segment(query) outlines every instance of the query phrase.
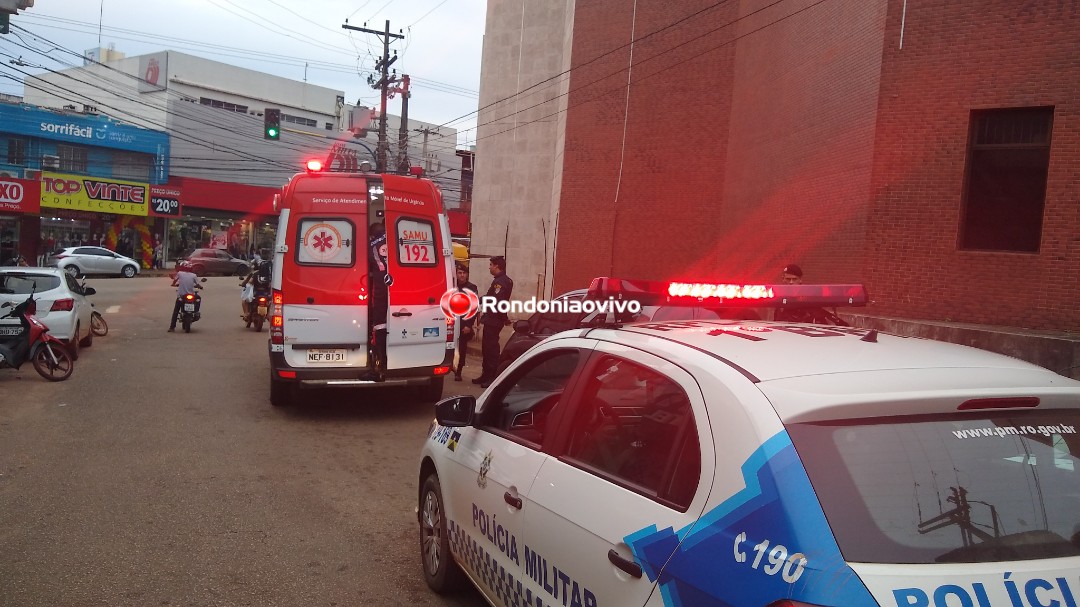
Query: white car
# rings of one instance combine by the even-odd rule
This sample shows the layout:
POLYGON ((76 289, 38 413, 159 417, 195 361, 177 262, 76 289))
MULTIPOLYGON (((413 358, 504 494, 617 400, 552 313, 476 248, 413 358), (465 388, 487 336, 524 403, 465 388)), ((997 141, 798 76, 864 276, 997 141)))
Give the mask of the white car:
MULTIPOLYGON (((50 334, 68 343, 73 358, 77 358, 80 347, 92 346, 94 336, 91 327, 92 306, 85 296, 96 293, 92 287, 83 288, 72 276, 59 269, 35 267, 21 268, 0 268, 0 305, 8 301, 14 305, 25 301, 28 295, 33 292, 37 303, 36 317, 48 327, 50 334)), ((18 334, 19 324, 18 319, 0 319, 0 339, 13 334, 18 334)), ((0 316, 11 309, 5 307, 0 316)))
POLYGON ((140 270, 139 262, 129 257, 124 256, 102 247, 92 246, 67 247, 50 258, 49 265, 57 267, 69 273, 74 277, 81 277, 85 275, 114 275, 129 278, 136 276, 140 270))
MULTIPOLYGON (((1016 359, 968 347, 850 327, 719 319, 641 323, 564 332, 543 341, 515 361, 478 400, 466 395, 441 401, 420 458, 418 499, 421 561, 429 587, 444 593, 468 578, 493 605, 658 606, 718 606, 1073 607, 1080 604, 1080 382, 1016 359)), ((855 305, 866 300, 862 288, 803 285, 745 287, 697 285, 696 295, 734 297, 751 292, 757 305, 855 305)))

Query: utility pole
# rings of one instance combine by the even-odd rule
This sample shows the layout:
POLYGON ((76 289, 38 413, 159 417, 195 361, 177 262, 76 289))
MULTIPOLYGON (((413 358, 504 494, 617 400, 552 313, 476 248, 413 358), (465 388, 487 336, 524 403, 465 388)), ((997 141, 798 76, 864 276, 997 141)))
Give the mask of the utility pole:
POLYGON ((399 128, 399 144, 397 161, 396 163, 397 171, 404 174, 408 174, 410 162, 408 155, 408 104, 411 94, 409 90, 410 77, 403 74, 401 80, 401 86, 393 88, 391 93, 400 93, 402 96, 402 107, 401 118, 399 128))
POLYGON ((427 154, 428 139, 429 135, 440 135, 438 128, 432 129, 426 127, 414 130, 417 132, 423 134, 424 137, 422 145, 422 155, 424 163, 424 167, 425 173, 431 171, 430 160, 427 154))
POLYGON ((382 57, 375 67, 381 71, 381 77, 377 82, 369 76, 369 83, 373 88, 381 90, 381 113, 377 154, 377 172, 385 172, 387 167, 387 159, 389 146, 387 140, 387 103, 389 86, 392 81, 389 70, 390 66, 397 58, 396 52, 391 59, 389 51, 389 46, 392 39, 404 39, 403 35, 390 33, 389 20, 385 20, 385 31, 379 31, 351 26, 343 23, 342 28, 372 34, 380 38, 383 43, 384 51, 382 57))

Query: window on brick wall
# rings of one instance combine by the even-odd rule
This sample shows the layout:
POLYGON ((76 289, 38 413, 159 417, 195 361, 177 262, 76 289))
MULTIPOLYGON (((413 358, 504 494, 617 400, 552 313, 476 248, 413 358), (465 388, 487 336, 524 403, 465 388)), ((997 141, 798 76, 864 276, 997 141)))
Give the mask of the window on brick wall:
POLYGON ((971 117, 971 134, 969 144, 963 218, 961 226, 960 245, 962 249, 1028 252, 1038 252, 1040 244, 1050 151, 1053 108, 1021 108, 1013 109, 973 111, 971 117))

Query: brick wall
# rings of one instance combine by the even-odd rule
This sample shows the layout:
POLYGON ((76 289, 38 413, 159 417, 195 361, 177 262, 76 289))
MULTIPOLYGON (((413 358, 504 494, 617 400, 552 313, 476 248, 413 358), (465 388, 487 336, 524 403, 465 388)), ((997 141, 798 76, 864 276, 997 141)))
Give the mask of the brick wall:
POLYGON ((877 315, 1058 330, 1080 330, 1080 166, 1080 36, 1080 0, 991 0, 947 3, 909 0, 900 49, 902 2, 890 2, 884 48, 868 234, 867 281, 877 315), (1041 245, 1038 253, 964 251, 958 249, 971 110, 1054 105, 1055 111, 1041 245))
MULTIPOLYGON (((884 1, 835 0, 816 6, 805 0, 771 6, 762 0, 724 3, 634 45, 632 85, 626 102, 628 47, 574 71, 571 94, 559 229, 556 293, 586 285, 592 276, 607 274, 649 278, 775 279, 780 267, 791 260, 804 264, 808 280, 859 280, 869 185, 884 11, 884 1), (626 146, 622 148, 625 110, 626 146)), ((575 15, 574 64, 629 42, 634 2, 579 3, 575 15)), ((679 2, 675 12, 670 2, 638 0, 635 30, 638 38, 716 3, 708 1, 679 2)))

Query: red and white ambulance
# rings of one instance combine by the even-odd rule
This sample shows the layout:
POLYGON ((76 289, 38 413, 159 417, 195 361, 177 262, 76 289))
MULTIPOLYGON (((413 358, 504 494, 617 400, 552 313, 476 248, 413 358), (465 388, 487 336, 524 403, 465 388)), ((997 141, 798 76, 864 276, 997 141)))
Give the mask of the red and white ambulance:
POLYGON ((449 225, 439 189, 432 181, 415 176, 368 173, 325 172, 313 161, 305 173, 296 174, 274 201, 280 214, 273 260, 273 311, 269 344, 271 368, 271 403, 277 407, 298 400, 298 389, 306 387, 414 386, 421 388, 424 397, 434 400, 441 396, 443 381, 453 361, 455 325, 440 308, 441 297, 454 285, 449 225), (372 320, 381 316, 373 299, 369 262, 372 238, 379 232, 379 223, 386 228, 386 272, 393 279, 387 290, 385 365, 376 369, 372 320))

